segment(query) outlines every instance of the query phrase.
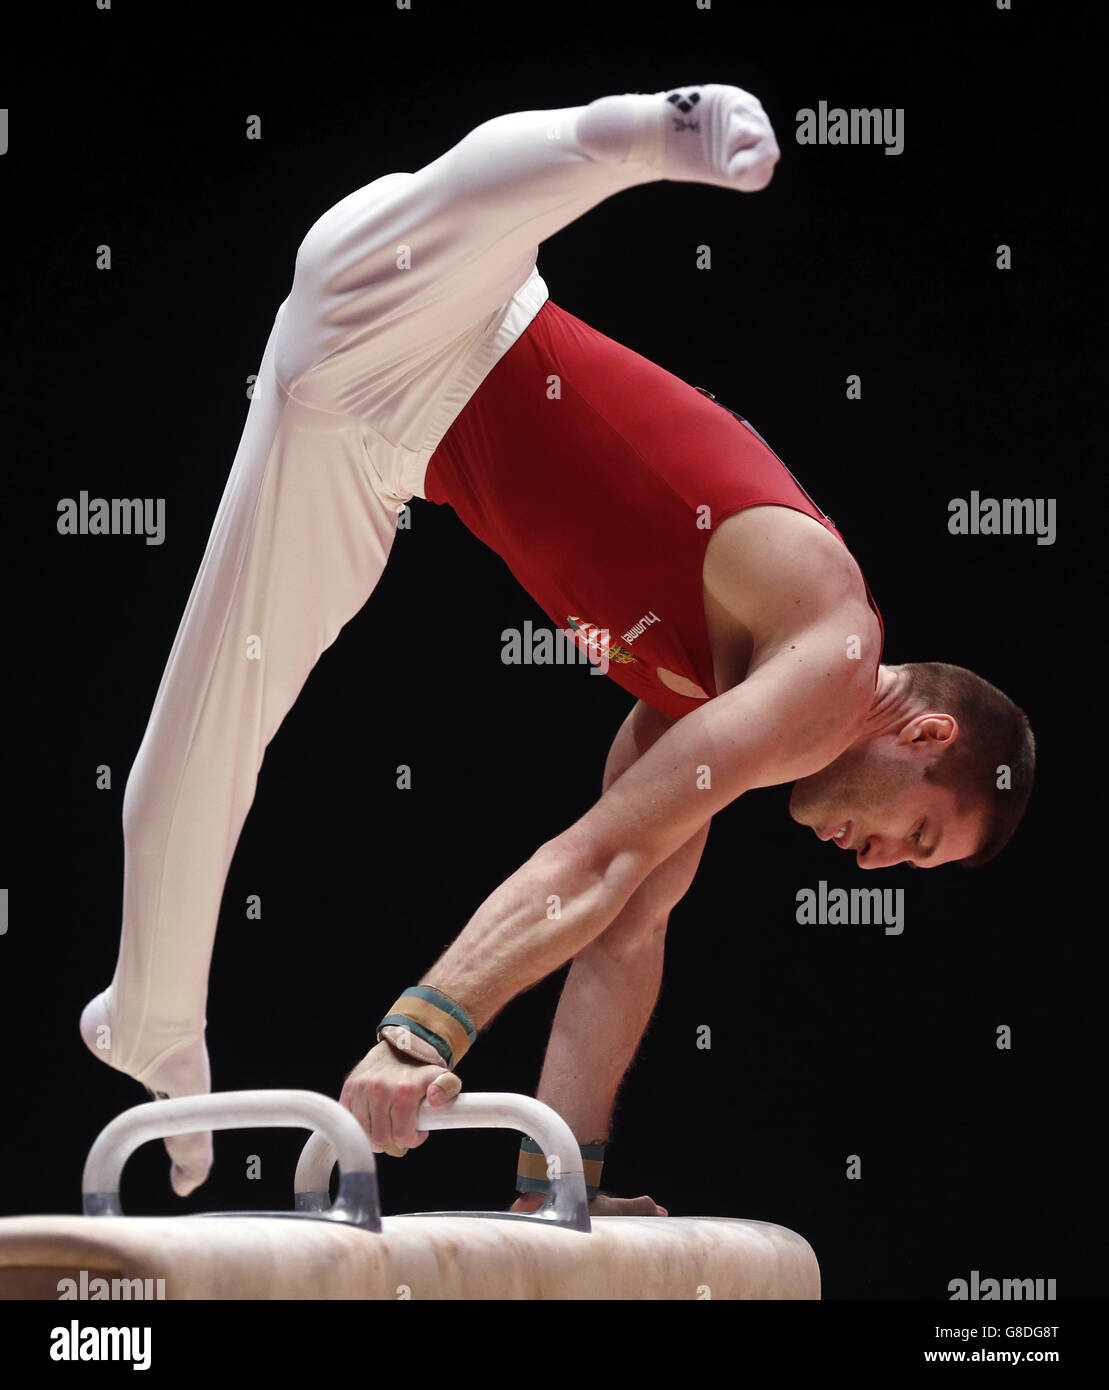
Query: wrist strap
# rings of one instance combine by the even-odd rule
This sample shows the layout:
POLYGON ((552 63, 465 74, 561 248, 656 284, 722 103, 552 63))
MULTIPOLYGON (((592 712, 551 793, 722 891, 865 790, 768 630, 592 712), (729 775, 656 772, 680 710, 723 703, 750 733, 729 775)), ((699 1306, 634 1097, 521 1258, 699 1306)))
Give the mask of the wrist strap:
MULTIPOLYGON (((529 1137, 522 1139, 518 1164, 516 1190, 521 1193, 537 1191, 546 1193, 550 1191, 547 1160, 541 1147, 529 1137)), ((580 1146, 586 1183, 587 1198, 591 1200, 598 1195, 607 1143, 580 1146)))
POLYGON ((476 1030, 465 1009, 440 991, 430 986, 418 985, 406 989, 378 1025, 377 1037, 380 1042, 385 1027, 399 1027, 408 1030, 414 1037, 431 1046, 448 1069, 452 1069, 476 1039, 476 1030))

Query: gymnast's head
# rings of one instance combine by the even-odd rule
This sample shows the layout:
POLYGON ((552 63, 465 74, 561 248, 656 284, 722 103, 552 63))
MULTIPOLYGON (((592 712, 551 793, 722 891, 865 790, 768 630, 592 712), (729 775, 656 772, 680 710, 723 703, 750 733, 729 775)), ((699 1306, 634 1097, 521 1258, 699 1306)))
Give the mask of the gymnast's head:
POLYGON ((789 814, 823 839, 856 853, 859 867, 869 869, 907 863, 916 869, 955 863, 974 869, 993 859, 1011 838, 1025 811, 1034 778, 1035 742, 1026 714, 1000 690, 963 667, 929 662, 882 667, 874 706, 865 731, 832 764, 794 783, 789 814))

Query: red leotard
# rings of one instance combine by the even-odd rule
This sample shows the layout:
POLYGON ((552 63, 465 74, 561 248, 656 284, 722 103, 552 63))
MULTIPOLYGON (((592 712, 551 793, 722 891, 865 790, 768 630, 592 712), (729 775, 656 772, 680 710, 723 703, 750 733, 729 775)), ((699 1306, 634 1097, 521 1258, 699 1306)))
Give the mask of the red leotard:
POLYGON ((608 674, 626 689, 667 716, 679 718, 717 693, 703 598, 703 562, 712 528, 740 509, 772 502, 812 516, 842 541, 842 536, 748 423, 672 374, 601 334, 548 300, 516 342, 499 360, 449 427, 430 461, 423 487, 428 501, 450 505, 467 527, 506 561, 514 576, 562 630, 577 629, 577 640, 600 651, 607 631, 608 674), (706 694, 677 693, 688 682, 706 694))

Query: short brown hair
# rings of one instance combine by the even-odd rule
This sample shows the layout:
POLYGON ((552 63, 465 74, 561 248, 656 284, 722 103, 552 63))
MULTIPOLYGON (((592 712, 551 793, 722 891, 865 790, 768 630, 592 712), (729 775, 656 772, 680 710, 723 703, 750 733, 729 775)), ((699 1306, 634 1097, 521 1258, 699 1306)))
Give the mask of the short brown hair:
POLYGON ((937 712, 951 713, 959 723, 959 738, 925 773, 925 779, 954 791, 957 810, 985 807, 984 836, 975 854, 956 862, 966 868, 978 868, 995 857, 1012 837, 1024 814, 1034 782, 1036 742, 1026 713, 999 689, 967 669, 943 662, 903 663, 913 695, 937 712), (1007 767, 1010 784, 1005 788, 997 788, 998 772, 1007 767))

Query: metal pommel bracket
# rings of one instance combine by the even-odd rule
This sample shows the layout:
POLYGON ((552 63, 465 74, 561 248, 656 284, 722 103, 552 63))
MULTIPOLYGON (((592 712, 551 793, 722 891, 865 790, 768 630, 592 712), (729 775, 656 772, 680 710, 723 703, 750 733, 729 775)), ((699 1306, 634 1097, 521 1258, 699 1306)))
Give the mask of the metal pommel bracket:
POLYGON ((108 1124, 95 1141, 87 1157, 82 1180, 82 1207, 86 1216, 123 1216, 119 1193, 122 1169, 135 1150, 147 1142, 170 1135, 208 1130, 267 1127, 308 1128, 325 1135, 341 1169, 340 1189, 335 1205, 288 1212, 203 1213, 207 1215, 310 1217, 353 1225, 371 1232, 382 1231, 374 1152, 368 1137, 352 1114, 331 1098, 309 1091, 280 1089, 224 1092, 151 1102, 128 1109, 108 1124))
MULTIPOLYGON (((205 1217, 256 1216, 328 1220, 380 1234, 382 1227, 375 1158, 371 1141, 350 1112, 329 1097, 301 1090, 255 1090, 217 1093, 150 1102, 130 1108, 111 1121, 98 1136, 88 1154, 82 1180, 82 1207, 86 1216, 123 1216, 119 1193, 122 1171, 128 1159, 141 1144, 170 1135, 208 1130, 269 1127, 308 1128, 314 1131, 300 1155, 294 1181, 295 1211, 196 1213, 205 1217), (334 1205, 329 1200, 329 1179, 336 1161, 340 1168, 340 1188, 334 1205)), ((417 1128, 424 1130, 487 1128, 512 1128, 531 1137, 547 1155, 551 1187, 547 1202, 535 1213, 466 1211, 413 1213, 407 1215, 484 1217, 551 1225, 586 1233, 591 1230, 582 1157, 571 1129, 555 1111, 533 1098, 512 1093, 465 1094, 437 1108, 424 1101, 417 1114, 417 1128)))
MULTIPOLYGON (((551 1170, 551 1191, 545 1204, 533 1214, 491 1211, 462 1211, 411 1213, 405 1215, 482 1217, 553 1225, 585 1233, 591 1230, 581 1149, 568 1125, 554 1110, 533 1098, 513 1093, 462 1094, 442 1107, 433 1107, 425 1100, 418 1110, 416 1128, 422 1130, 484 1128, 512 1128, 531 1137, 542 1148, 551 1170)), ((328 1180, 337 1155, 327 1135, 321 1131, 308 1140, 297 1164, 294 1187, 297 1210, 306 1214, 328 1211, 328 1180)))

